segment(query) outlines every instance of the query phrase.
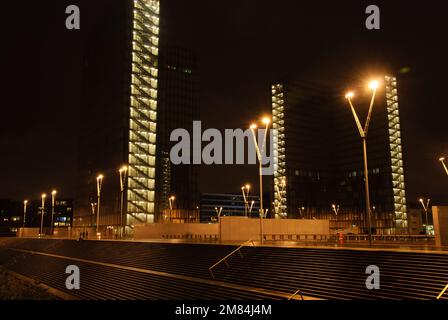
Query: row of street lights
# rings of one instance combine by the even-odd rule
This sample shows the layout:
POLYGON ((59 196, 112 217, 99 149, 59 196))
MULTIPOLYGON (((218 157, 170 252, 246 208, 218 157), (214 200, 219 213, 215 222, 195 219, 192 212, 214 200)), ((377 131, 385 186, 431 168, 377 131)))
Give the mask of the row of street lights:
MULTIPOLYGON (((52 198, 51 203, 51 227, 50 225, 51 230, 51 234, 53 234, 54 230, 54 216, 55 210, 54 212, 55 204, 55 199, 57 192, 58 191, 54 190, 51 193, 52 198)), ((43 225, 45 209, 45 200, 47 196, 44 192, 41 196, 41 219, 40 230, 39 234, 43 235, 43 225)), ((26 218, 27 208, 28 204, 28 200, 24 200, 23 205, 23 228, 25 228, 26 218)))
POLYGON ((245 216, 251 215, 252 210, 254 202, 252 199, 251 203, 249 207, 249 197, 250 187, 252 187, 248 184, 245 185, 241 187, 245 207, 245 216))
MULTIPOLYGON (((120 238, 123 238, 124 232, 125 232, 124 227, 123 219, 124 211, 124 194, 127 177, 128 167, 125 165, 118 170, 119 174, 120 190, 120 238)), ((100 218, 101 196, 101 192, 103 184, 104 176, 103 174, 99 174, 96 178, 97 184, 96 183, 97 189, 97 203, 91 203, 92 213, 93 215, 95 212, 96 207, 96 233, 97 237, 100 236, 99 227, 100 218)))

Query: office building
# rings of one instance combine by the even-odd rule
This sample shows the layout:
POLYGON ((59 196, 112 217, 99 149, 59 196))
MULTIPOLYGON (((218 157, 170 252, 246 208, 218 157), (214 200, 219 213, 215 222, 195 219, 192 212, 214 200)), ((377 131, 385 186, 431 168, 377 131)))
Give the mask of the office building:
POLYGON ((102 174, 99 210, 99 226, 103 228, 107 226, 117 226, 121 225, 121 200, 119 170, 123 165, 127 166, 124 197, 124 223, 130 227, 135 223, 154 222, 156 211, 156 153, 158 78, 159 22, 159 0, 129 0, 120 2, 111 7, 107 1, 96 2, 84 19, 84 30, 86 30, 85 57, 85 86, 84 104, 81 109, 80 122, 81 137, 79 147, 79 161, 76 203, 76 226, 81 220, 86 221, 91 220, 92 208, 98 212, 98 206, 92 207, 98 200, 97 175, 102 174))
MULTIPOLYGON (((295 218, 300 217, 335 220, 334 228, 348 228, 356 225, 365 233, 367 229, 362 142, 343 89, 306 80, 289 80, 276 82, 271 86, 273 127, 278 132, 274 136, 274 173, 273 180, 274 200, 285 216, 295 218), (282 191, 275 187, 286 180, 286 188, 282 191)), ((398 99, 398 89, 396 76, 385 76, 377 93, 367 140, 367 148, 373 233, 407 233, 405 181, 398 99)), ((354 103, 363 124, 371 95, 360 92, 354 103)))

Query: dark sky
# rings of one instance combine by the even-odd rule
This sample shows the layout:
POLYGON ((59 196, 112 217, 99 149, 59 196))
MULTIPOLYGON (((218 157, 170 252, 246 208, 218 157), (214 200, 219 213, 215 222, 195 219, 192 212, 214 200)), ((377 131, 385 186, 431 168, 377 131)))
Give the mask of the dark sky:
MULTIPOLYGON (((161 0, 161 43, 193 48, 199 56, 200 106, 203 127, 226 128, 245 128, 251 121, 270 109, 269 82, 287 75, 309 74, 326 81, 332 81, 340 87, 365 80, 367 76, 406 67, 410 68, 399 93, 409 196, 413 199, 419 195, 446 195, 448 181, 437 160, 439 155, 448 154, 448 139, 446 98, 447 86, 447 51, 444 47, 447 37, 446 17, 440 1, 362 1, 356 0, 326 1, 197 0, 193 1, 161 0), (365 7, 374 3, 381 8, 381 30, 370 31, 365 28, 365 7)), ((1 69, 0 110, 0 198, 35 198, 43 191, 58 188, 63 195, 73 196, 76 175, 77 137, 79 123, 77 111, 82 103, 83 63, 83 15, 96 0, 27 1, 2 2, 0 65, 1 69), (81 9, 81 31, 65 30, 65 6, 76 3, 81 9)), ((201 171, 201 192, 238 192, 240 183, 257 181, 257 166, 210 166, 201 171)), ((120 0, 110 0, 110 7, 120 0)))

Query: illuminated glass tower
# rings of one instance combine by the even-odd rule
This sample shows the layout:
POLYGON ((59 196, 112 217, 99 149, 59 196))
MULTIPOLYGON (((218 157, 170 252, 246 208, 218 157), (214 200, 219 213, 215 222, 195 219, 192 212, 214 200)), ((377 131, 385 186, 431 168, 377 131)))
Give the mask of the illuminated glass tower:
POLYGON ((101 193, 101 209, 99 217, 99 226, 102 232, 116 233, 121 221, 120 181, 118 170, 124 165, 128 166, 124 197, 124 219, 127 226, 131 228, 136 224, 156 221, 156 157, 158 90, 159 12, 159 0, 128 0, 111 3, 106 0, 90 1, 84 19, 85 41, 85 66, 84 75, 85 81, 84 102, 80 109, 80 134, 77 191, 75 206, 74 226, 95 226, 97 213, 95 205, 97 201, 96 186, 96 176, 100 173, 104 175, 101 193))
MULTIPOLYGON (((296 79, 275 82, 271 87, 273 129, 275 129, 274 140, 274 170, 273 183, 274 208, 290 218, 327 219, 331 220, 330 227, 334 229, 345 229, 356 225, 362 233, 367 231, 367 222, 365 210, 365 193, 362 151, 362 145, 351 113, 343 96, 345 88, 337 88, 333 85, 307 79, 296 79), (331 207, 334 203, 340 207, 337 218, 331 207), (275 187, 283 181, 287 181, 284 190, 275 187)), ((407 233, 406 193, 398 99, 397 79, 392 76, 385 76, 374 106, 367 145, 373 232, 378 234, 407 233)), ((368 102, 360 94, 356 103, 361 118, 367 113, 368 102)))
POLYGON ((131 84, 129 130, 128 172, 127 207, 127 224, 132 225, 135 219, 142 222, 154 222, 155 206, 156 144, 157 110, 157 78, 158 74, 157 63, 159 36, 159 0, 134 0, 132 42, 132 65, 131 84))

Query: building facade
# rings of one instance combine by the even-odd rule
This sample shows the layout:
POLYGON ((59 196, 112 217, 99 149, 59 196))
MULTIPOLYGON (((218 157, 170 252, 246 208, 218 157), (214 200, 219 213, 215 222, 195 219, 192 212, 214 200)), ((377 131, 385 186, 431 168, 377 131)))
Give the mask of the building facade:
MULTIPOLYGON (((360 227, 361 232, 367 232, 362 142, 351 112, 342 90, 304 80, 290 80, 275 83, 271 86, 274 139, 274 155, 273 198, 277 208, 287 217, 299 217, 336 220, 338 228, 360 227), (277 187, 286 182, 286 188, 277 187)), ((367 148, 373 233, 407 233, 405 182, 398 100, 397 78, 386 75, 381 81, 382 87, 377 93, 367 140, 367 148)), ((360 119, 365 119, 370 97, 363 97, 360 91, 360 97, 354 101, 360 119)))
POLYGON ((200 222, 217 222, 217 216, 220 210, 221 211, 220 216, 238 216, 259 217, 259 196, 253 195, 246 196, 246 200, 248 204, 247 208, 242 194, 212 193, 203 193, 200 197, 200 222))
MULTIPOLYGON (((84 24, 87 31, 85 60, 86 72, 85 102, 82 107, 79 152, 75 226, 96 226, 98 221, 99 228, 117 231, 120 225, 126 225, 129 233, 134 225, 163 221, 168 209, 168 198, 174 195, 176 199, 176 209, 195 210, 199 203, 197 192, 197 168, 190 166, 172 166, 169 156, 171 131, 176 128, 189 128, 197 113, 196 88, 196 56, 189 50, 159 45, 160 24, 159 19, 160 9, 158 0, 127 0, 111 7, 106 0, 100 0, 94 4, 84 24), (119 169, 126 166, 126 171, 120 175, 119 169), (104 5, 108 7, 107 15, 103 11, 104 5)), ((185 221, 192 215, 187 213, 185 221)))
POLYGON ((191 212, 195 212, 199 205, 198 178, 199 165, 173 165, 170 159, 170 149, 176 143, 170 141, 170 133, 177 128, 190 129, 194 120, 198 120, 198 78, 197 57, 195 53, 185 48, 162 46, 160 50, 159 63, 159 90, 158 113, 157 156, 157 200, 159 210, 166 213, 170 210, 169 198, 174 196, 177 210, 186 212, 186 221, 192 216, 191 212))
POLYGON ((153 222, 156 218, 156 151, 157 129, 158 78, 159 24, 159 0, 132 0, 122 1, 111 7, 108 2, 101 0, 92 5, 85 20, 86 40, 85 68, 86 80, 84 104, 81 109, 80 129, 82 133, 79 145, 79 159, 76 201, 76 226, 79 221, 90 221, 93 215, 99 214, 99 226, 118 226, 123 223, 129 226, 139 223, 153 222), (127 165, 123 206, 123 222, 121 216, 121 196, 119 168, 127 165), (94 206, 98 201, 98 192, 102 198, 98 205, 94 206), (100 182, 96 179, 100 174, 104 177, 100 182), (109 9, 104 13, 104 6, 109 9))

